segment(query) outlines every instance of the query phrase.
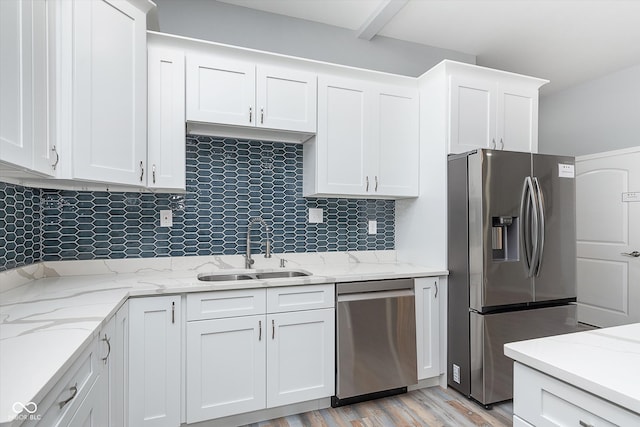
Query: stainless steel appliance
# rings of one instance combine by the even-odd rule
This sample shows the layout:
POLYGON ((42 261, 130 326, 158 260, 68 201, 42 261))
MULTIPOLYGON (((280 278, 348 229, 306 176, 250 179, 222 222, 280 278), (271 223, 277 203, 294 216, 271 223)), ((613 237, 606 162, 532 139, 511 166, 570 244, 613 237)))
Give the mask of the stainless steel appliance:
POLYGON ((512 398, 512 380, 513 362, 503 355, 503 343, 576 331, 576 324, 576 259, 574 158, 526 153, 483 149, 448 157, 448 257, 450 274, 448 284, 448 385, 486 406, 512 398))
POLYGON ((388 280, 337 284, 337 356, 336 395, 332 399, 332 406, 338 406, 377 397, 405 392, 407 386, 417 383, 414 279, 395 279, 388 280))

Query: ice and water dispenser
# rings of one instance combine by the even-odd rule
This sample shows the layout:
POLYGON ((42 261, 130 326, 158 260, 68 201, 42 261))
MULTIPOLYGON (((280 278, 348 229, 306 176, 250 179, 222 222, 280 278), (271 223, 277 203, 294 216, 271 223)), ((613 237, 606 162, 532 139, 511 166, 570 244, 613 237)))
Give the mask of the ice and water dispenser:
POLYGON ((492 259, 495 261, 519 261, 519 256, 518 252, 519 244, 519 218, 508 216, 494 216, 492 219, 492 259))

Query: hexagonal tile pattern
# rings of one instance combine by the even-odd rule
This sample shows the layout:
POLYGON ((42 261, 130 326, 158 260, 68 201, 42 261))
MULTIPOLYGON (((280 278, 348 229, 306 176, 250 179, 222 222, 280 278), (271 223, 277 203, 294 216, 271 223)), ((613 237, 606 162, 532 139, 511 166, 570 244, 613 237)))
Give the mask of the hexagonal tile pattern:
MULTIPOLYGON (((306 199, 302 198, 303 162, 303 145, 199 136, 187 138, 187 191, 184 195, 110 192, 84 192, 31 189, 0 183, 0 244, 0 271, 42 260, 61 260, 227 254, 245 253, 247 225, 250 218, 260 216, 270 225, 273 252, 299 252, 394 249, 395 202, 383 200, 326 199, 306 199), (323 208, 325 223, 307 224, 308 208, 323 208), (160 209, 171 209, 173 213, 173 228, 159 227, 159 213, 160 209), (367 235, 369 219, 377 220, 378 234, 367 235)), ((252 232, 252 251, 264 252, 263 239, 267 234, 256 223, 252 232)))

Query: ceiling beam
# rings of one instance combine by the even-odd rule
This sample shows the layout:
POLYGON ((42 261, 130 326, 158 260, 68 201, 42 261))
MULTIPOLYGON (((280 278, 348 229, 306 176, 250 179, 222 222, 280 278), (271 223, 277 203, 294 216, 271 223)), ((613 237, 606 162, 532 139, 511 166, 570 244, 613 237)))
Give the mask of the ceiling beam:
POLYGON ((358 30, 356 34, 358 38, 366 40, 371 40, 378 32, 382 30, 387 23, 408 3, 408 0, 383 0, 378 9, 371 14, 371 15, 358 30))

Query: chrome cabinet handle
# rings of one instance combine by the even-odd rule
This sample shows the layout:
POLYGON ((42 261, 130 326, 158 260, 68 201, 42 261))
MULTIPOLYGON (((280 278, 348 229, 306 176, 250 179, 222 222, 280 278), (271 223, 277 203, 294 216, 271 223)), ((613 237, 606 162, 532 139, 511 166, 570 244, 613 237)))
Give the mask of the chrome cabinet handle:
POLYGON ((70 397, 67 399, 63 401, 59 402, 59 408, 61 409, 72 400, 76 397, 78 390, 77 386, 77 382, 76 381, 75 385, 71 386, 69 389, 72 393, 70 397))
POLYGON ((434 299, 437 298, 438 292, 438 285, 437 280, 435 283, 434 281, 435 289, 434 299))
POLYGON ((275 339, 275 320, 272 319, 272 339, 275 339))
POLYGON ((143 163, 144 162, 140 161, 140 168, 141 172, 139 180, 140 180, 141 183, 143 180, 144 174, 144 170, 143 163))
POLYGON ((623 255, 633 257, 640 257, 640 251, 632 251, 634 252, 626 253, 621 253, 621 255, 623 255))
POLYGON ((110 340, 105 333, 104 338, 102 338, 102 341, 106 342, 106 343, 108 347, 108 351, 105 357, 104 356, 101 360, 106 364, 109 357, 111 351, 110 340))
POLYGON ((503 138, 500 138, 500 143, 501 147, 500 150, 504 150, 504 145, 503 138))
POLYGON ((496 142, 494 137, 492 140, 492 147, 490 148, 495 149, 496 149, 496 142))
POLYGON ((377 193, 378 189, 378 178, 377 176, 373 177, 375 178, 375 190, 377 193))
POLYGON ((56 159, 54 163, 52 165, 52 169, 55 171, 59 162, 60 156, 59 158, 59 154, 55 145, 53 145, 51 149, 52 152, 55 153, 56 157, 56 159))
POLYGON ((261 341, 262 332, 262 328, 261 321, 259 321, 259 341, 261 341))
POLYGON ((156 182, 156 166, 157 165, 153 164, 152 169, 152 180, 155 185, 156 182))
POLYGON ((582 427, 595 427, 594 425, 586 422, 582 420, 579 420, 579 425, 582 427))
POLYGON ((172 302, 172 306, 171 313, 172 324, 176 323, 175 322, 175 302, 172 302))
POLYGON ((252 106, 250 106, 249 109, 249 123, 252 123, 252 106))
POLYGON ((262 125, 264 122, 264 109, 262 106, 261 111, 261 117, 260 121, 262 125))
POLYGON ((366 178, 366 187, 365 191, 368 192, 369 190, 369 179, 367 175, 366 178))

